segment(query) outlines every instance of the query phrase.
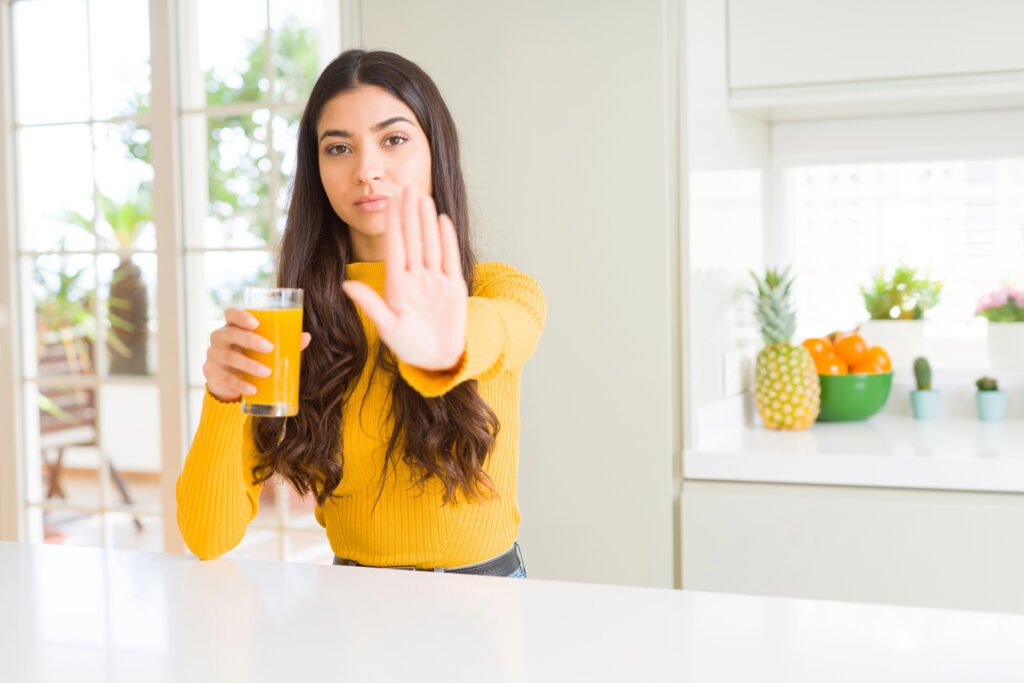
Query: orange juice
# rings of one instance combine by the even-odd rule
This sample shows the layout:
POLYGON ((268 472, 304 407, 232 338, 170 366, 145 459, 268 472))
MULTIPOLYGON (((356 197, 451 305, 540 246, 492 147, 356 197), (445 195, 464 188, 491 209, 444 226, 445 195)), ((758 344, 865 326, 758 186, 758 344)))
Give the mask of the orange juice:
POLYGON ((274 344, 274 349, 267 354, 245 349, 244 354, 270 368, 272 373, 266 378, 246 374, 245 379, 257 388, 256 394, 242 396, 242 410, 247 413, 264 416, 292 416, 298 413, 300 366, 300 347, 302 324, 302 308, 251 309, 247 307, 246 311, 260 322, 254 332, 274 344))

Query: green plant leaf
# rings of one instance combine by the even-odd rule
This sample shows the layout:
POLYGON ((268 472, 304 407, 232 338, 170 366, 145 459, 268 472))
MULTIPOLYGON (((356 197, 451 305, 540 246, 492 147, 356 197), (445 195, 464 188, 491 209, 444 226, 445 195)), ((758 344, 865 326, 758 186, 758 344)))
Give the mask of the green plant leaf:
POLYGON ((49 397, 39 392, 37 397, 40 409, 67 424, 73 424, 76 420, 72 415, 61 408, 49 397))
POLYGON ((922 319, 924 312, 938 305, 942 283, 919 275, 917 269, 900 262, 889 276, 884 267, 878 267, 869 285, 861 287, 861 293, 865 303, 865 307, 871 319, 922 319))

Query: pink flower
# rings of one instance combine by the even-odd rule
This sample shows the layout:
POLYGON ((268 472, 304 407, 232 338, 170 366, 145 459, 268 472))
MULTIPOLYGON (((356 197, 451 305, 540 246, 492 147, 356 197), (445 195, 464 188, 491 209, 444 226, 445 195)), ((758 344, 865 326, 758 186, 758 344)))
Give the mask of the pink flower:
POLYGON ((983 311, 996 307, 995 298, 993 293, 989 293, 984 295, 980 298, 976 308, 975 315, 979 314, 983 311))
POLYGON ((1019 306, 1024 308, 1024 287, 1017 289, 1009 285, 1007 285, 1002 288, 988 293, 982 296, 979 300, 976 309, 975 316, 986 310, 1000 308, 1013 301, 1019 306))

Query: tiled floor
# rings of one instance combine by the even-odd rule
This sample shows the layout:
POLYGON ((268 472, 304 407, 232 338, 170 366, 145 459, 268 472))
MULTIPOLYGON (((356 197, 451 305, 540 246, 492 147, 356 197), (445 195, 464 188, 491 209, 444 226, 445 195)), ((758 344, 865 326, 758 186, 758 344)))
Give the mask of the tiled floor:
MULTIPOLYGON (((43 516, 45 542, 98 547, 103 546, 103 525, 106 520, 110 547, 163 552, 163 519, 155 516, 108 512, 105 521, 101 515, 62 510, 46 510, 43 516), (137 518, 142 528, 133 522, 137 518)), ((278 559, 325 564, 331 564, 333 554, 326 540, 324 530, 314 521, 312 501, 300 499, 292 492, 290 503, 291 524, 309 530, 286 532, 283 539, 277 530, 250 527, 239 545, 224 556, 235 558, 278 559)), ((91 506, 98 505, 99 498, 96 475, 67 470, 61 476, 61 483, 66 499, 53 498, 51 502, 81 504, 91 506)), ((130 476, 126 477, 126 487, 134 503, 146 509, 159 510, 161 494, 159 482, 130 476)), ((276 524, 278 512, 268 484, 264 490, 255 523, 276 524)), ((112 482, 109 492, 112 501, 122 502, 112 482)))

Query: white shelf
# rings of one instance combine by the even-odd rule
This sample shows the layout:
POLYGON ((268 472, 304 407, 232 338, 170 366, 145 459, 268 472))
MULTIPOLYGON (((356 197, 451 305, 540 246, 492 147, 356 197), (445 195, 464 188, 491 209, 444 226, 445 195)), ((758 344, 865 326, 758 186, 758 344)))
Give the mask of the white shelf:
POLYGON ((1012 419, 987 423, 970 417, 943 418, 936 421, 918 421, 910 417, 883 413, 863 422, 818 423, 803 431, 773 431, 759 425, 751 426, 738 415, 730 430, 719 421, 713 438, 704 438, 697 447, 684 453, 684 478, 694 480, 736 481, 1024 493, 1024 420, 1012 419))

